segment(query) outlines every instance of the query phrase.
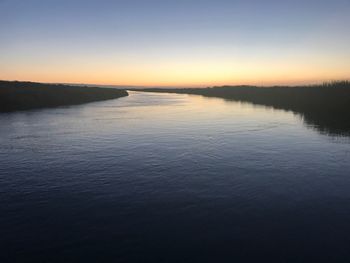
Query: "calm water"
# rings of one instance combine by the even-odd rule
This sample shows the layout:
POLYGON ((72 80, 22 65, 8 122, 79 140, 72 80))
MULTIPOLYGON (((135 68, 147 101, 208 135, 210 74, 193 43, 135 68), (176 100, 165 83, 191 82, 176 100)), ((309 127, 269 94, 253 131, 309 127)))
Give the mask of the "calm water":
POLYGON ((78 106, 7 114, 0 115, 0 262, 263 262, 350 262, 350 139, 330 137, 304 125, 301 119, 291 113, 217 99, 186 95, 130 92, 130 97, 78 106))

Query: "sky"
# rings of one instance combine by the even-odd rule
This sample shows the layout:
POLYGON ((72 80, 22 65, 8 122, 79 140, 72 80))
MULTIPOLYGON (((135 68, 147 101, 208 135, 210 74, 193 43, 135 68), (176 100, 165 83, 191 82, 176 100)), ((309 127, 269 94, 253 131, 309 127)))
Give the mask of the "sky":
POLYGON ((151 86, 204 86, 249 84, 258 85, 316 83, 324 81, 350 79, 350 0, 211 0, 113 0, 44 0, 0 0, 0 79, 48 82, 151 86))

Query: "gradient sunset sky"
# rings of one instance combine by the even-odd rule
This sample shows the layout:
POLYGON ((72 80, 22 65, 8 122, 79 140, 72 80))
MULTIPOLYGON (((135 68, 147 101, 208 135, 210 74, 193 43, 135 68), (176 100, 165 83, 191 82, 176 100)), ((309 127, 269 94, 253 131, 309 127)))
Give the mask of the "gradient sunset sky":
POLYGON ((68 0, 0 0, 0 79, 9 80, 25 80, 45 82, 82 83, 155 86, 206 86, 228 84, 256 84, 260 85, 313 83, 317 82, 350 78, 350 0, 264 0, 218 0, 214 1, 202 0, 141 0, 110 1, 68 0))

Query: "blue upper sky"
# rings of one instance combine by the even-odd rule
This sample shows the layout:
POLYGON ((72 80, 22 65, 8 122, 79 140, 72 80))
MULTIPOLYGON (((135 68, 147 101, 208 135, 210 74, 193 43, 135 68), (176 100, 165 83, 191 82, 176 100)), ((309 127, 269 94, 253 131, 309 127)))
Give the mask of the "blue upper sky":
POLYGON ((147 0, 110 1, 26 0, 0 0, 0 78, 55 82, 84 82, 110 84, 155 85, 197 85, 255 83, 263 84, 282 83, 313 82, 350 77, 350 0, 261 1, 238 0, 224 1, 193 0, 189 1, 147 0))

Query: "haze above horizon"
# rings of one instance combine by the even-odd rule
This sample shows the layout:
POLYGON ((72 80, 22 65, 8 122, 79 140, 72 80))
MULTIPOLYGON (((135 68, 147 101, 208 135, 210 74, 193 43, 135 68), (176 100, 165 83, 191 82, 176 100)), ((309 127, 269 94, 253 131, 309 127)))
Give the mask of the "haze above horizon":
POLYGON ((350 79, 350 36, 348 32, 350 25, 350 1, 342 0, 279 1, 275 0, 260 1, 254 0, 182 1, 157 0, 101 1, 83 0, 41 1, 0 0, 0 79, 46 82, 77 83, 88 83, 108 85, 159 86, 201 86, 251 84, 256 85, 293 84, 314 83, 339 79, 350 79))

